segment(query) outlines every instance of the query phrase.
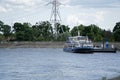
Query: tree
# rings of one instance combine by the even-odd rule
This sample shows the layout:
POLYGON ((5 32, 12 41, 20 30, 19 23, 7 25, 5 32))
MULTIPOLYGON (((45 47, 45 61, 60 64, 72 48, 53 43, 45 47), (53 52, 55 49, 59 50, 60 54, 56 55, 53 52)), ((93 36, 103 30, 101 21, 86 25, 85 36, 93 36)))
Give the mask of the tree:
POLYGON ((113 30, 113 33, 115 41, 120 41, 120 22, 117 22, 113 30))
POLYGON ((120 29, 116 30, 114 33, 114 37, 115 41, 120 41, 120 29))
POLYGON ((14 23, 13 27, 15 32, 19 32, 24 30, 23 25, 21 23, 15 22, 17 23, 14 23))
POLYGON ((76 25, 71 31, 71 35, 73 36, 77 36, 78 34, 78 27, 76 25))
POLYGON ((14 31, 16 35, 16 40, 21 41, 32 41, 33 39, 33 32, 31 26, 30 28, 30 23, 22 23, 24 24, 18 23, 16 22, 13 27, 14 29, 14 31))
POLYGON ((23 26, 21 23, 16 22, 16 24, 15 22, 13 26, 14 30, 12 31, 14 31, 16 36, 16 40, 20 41, 24 40, 24 33, 23 29, 24 31, 23 26))
POLYGON ((107 39, 109 41, 114 41, 113 33, 109 30, 102 30, 102 35, 103 39, 107 39))
POLYGON ((83 35, 84 32, 83 31, 85 27, 84 25, 80 24, 78 27, 78 28, 80 35, 83 35))
POLYGON ((58 30, 57 40, 60 41, 65 41, 66 39, 66 38, 70 36, 70 31, 69 33, 70 28, 68 26, 59 24, 57 31, 58 30))
POLYGON ((120 22, 117 22, 113 30, 113 32, 114 32, 119 29, 120 29, 120 22))
POLYGON ((36 37, 34 37, 41 41, 45 40, 46 41, 54 39, 53 38, 53 29, 51 24, 49 24, 51 23, 47 21, 43 21, 38 23, 37 24, 32 26, 33 30, 35 33, 33 34, 36 34, 36 37))
POLYGON ((73 36, 77 36, 78 35, 78 31, 79 31, 81 36, 88 36, 91 40, 96 41, 101 41, 102 39, 102 30, 97 26, 93 24, 89 25, 90 26, 85 26, 81 24, 82 25, 76 26, 71 30, 71 35, 73 36))
POLYGON ((91 29, 92 36, 91 37, 93 38, 90 38, 94 41, 102 41, 103 37, 102 39, 102 29, 101 29, 96 25, 92 24, 90 25, 91 29))
POLYGON ((38 39, 40 35, 39 30, 37 26, 38 25, 34 25, 32 26, 33 34, 33 39, 34 41, 38 41, 38 39))
POLYGON ((2 27, 4 24, 1 20, 0 22, 0 32, 2 28, 2 27))
POLYGON ((31 24, 29 23, 23 23, 23 28, 24 30, 23 31, 24 35, 23 33, 24 37, 23 40, 26 41, 33 41, 34 40, 33 36, 34 38, 33 34, 33 30, 31 26, 30 28, 31 24))
POLYGON ((4 24, 1 20, 0 22, 0 26, 4 25, 4 24))
POLYGON ((0 32, 0 41, 2 41, 3 40, 3 36, 0 32))
POLYGON ((1 28, 1 32, 2 32, 6 40, 9 41, 9 40, 11 33, 11 26, 7 25, 3 25, 1 28))

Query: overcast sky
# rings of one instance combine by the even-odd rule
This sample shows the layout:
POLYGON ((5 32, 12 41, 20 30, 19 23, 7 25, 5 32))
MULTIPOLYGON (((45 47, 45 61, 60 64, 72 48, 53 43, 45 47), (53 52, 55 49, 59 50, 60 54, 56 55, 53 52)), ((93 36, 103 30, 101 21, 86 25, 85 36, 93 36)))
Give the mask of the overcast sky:
MULTIPOLYGON (((67 25, 69 25, 72 29, 74 25, 82 24, 87 25, 94 24, 98 25, 100 28, 108 30, 108 29, 112 30, 116 23, 116 22, 120 22, 120 0, 59 0, 63 5, 60 6, 60 15, 62 20, 61 23, 67 25)), ((4 22, 6 24, 13 25, 13 23, 18 22, 30 22, 31 24, 35 24, 36 22, 50 20, 51 10, 52 5, 45 5, 48 3, 53 0, 0 0, 0 20, 4 22)))

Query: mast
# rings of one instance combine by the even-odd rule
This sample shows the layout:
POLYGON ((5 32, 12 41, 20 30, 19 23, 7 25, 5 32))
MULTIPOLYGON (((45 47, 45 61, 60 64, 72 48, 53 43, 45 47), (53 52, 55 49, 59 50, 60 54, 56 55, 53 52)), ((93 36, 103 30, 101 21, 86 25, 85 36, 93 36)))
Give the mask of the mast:
POLYGON ((77 23, 78 27, 77 25, 78 32, 78 36, 80 36, 80 34, 78 22, 77 23))

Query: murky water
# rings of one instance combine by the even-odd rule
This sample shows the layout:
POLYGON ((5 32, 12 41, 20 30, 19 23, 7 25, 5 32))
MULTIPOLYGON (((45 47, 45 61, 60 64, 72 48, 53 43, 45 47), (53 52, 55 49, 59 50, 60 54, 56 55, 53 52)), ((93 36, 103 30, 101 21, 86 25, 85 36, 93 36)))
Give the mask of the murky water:
POLYGON ((6 49, 1 48, 0 51, 0 80, 101 80, 103 76, 108 78, 106 79, 120 75, 120 53, 118 52, 117 54, 111 53, 110 54, 106 53, 85 54, 79 54, 62 52, 64 51, 62 49, 44 48, 28 48, 6 49))

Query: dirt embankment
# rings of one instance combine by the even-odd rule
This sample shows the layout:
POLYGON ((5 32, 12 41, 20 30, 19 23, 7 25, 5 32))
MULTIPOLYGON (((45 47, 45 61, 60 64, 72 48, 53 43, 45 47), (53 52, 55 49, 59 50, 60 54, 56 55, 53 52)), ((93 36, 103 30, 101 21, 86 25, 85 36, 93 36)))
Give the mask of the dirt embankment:
MULTIPOLYGON (((63 48, 63 47, 65 43, 66 42, 56 42, 50 41, 52 42, 0 42, 0 48, 63 48)), ((112 42, 109 44, 113 44, 116 48, 120 50, 120 42, 112 42)), ((99 46, 103 43, 99 42, 95 42, 94 45, 97 45, 99 46)))
POLYGON ((4 42, 0 43, 0 48, 62 48, 64 46, 64 42, 4 42))

